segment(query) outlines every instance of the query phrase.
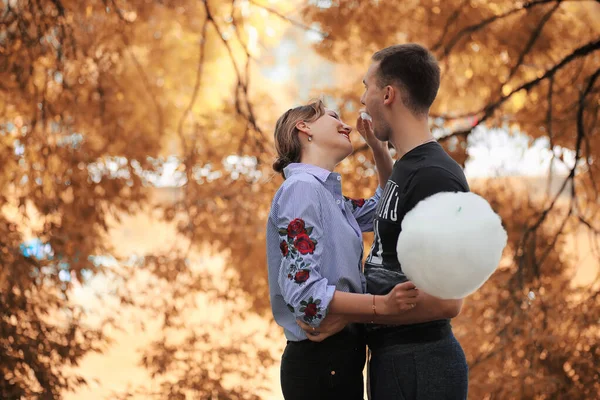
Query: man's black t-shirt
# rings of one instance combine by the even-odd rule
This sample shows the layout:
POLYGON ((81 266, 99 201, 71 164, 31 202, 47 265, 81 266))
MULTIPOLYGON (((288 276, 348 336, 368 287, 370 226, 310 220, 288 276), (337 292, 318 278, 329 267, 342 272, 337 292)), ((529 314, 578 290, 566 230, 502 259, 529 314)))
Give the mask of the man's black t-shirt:
MULTIPOLYGON (((378 205, 374 222, 374 241, 365 265, 365 274, 367 281, 367 293, 382 295, 386 294, 397 284, 407 280, 398 261, 396 247, 404 216, 422 200, 438 192, 469 192, 469 187, 462 169, 444 150, 438 142, 428 142, 413 149, 396 162, 378 205)), ((440 329, 449 324, 449 320, 439 320, 419 324, 395 326, 383 325, 368 325, 368 331, 407 331, 440 329)))

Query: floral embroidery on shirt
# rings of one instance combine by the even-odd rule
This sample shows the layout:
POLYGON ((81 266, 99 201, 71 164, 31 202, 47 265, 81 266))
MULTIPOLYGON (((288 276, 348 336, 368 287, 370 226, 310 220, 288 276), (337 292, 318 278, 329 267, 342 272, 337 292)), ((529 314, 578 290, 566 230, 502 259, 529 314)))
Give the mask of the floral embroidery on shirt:
POLYGON ((306 263, 302 257, 302 255, 314 254, 318 242, 310 237, 313 227, 307 227, 303 219, 297 218, 289 223, 287 227, 279 229, 279 234, 285 238, 280 243, 280 249, 284 257, 292 260, 288 273, 287 278, 300 285, 308 280, 310 276, 309 264, 306 263))
POLYGON ((309 265, 299 256, 295 261, 295 262, 291 264, 288 273, 287 278, 292 281, 299 285, 305 282, 309 279, 310 275, 310 270, 308 269, 309 265))
POLYGON ((316 246, 316 241, 312 240, 306 233, 301 233, 295 237, 293 244, 295 248, 300 254, 304 255, 309 254, 313 254, 316 246))
POLYGON ((295 273, 293 277, 294 282, 300 284, 305 282, 309 279, 310 275, 310 270, 306 269, 302 269, 295 273))
POLYGON ((344 196, 344 198, 348 201, 350 201, 352 205, 354 210, 358 208, 363 207, 366 201, 363 198, 359 199, 354 199, 344 196))
POLYGON ((304 313, 303 319, 307 322, 311 322, 315 319, 320 319, 323 317, 321 313, 321 309, 320 305, 321 301, 320 299, 315 299, 311 296, 308 301, 304 301, 304 300, 300 302, 301 306, 299 310, 304 313))
MULTIPOLYGON (((288 244, 292 246, 290 250, 294 253, 298 251, 302 254, 312 254, 318 242, 310 237, 313 231, 313 227, 306 227, 305 223, 301 218, 296 218, 289 223, 287 228, 279 228, 279 236, 287 236, 287 244, 284 245, 285 240, 280 243, 280 248, 283 255, 287 257, 284 250, 288 249, 288 244)), ((296 255, 292 254, 292 259, 296 255)))
POLYGON ((289 250, 287 241, 283 240, 280 244, 280 248, 283 256, 286 257, 288 256, 289 250))
POLYGON ((301 234, 305 234, 310 235, 313 229, 312 227, 306 228, 305 223, 302 219, 296 218, 289 223, 287 229, 280 229, 280 234, 282 234, 284 230, 290 240, 296 237, 301 234))

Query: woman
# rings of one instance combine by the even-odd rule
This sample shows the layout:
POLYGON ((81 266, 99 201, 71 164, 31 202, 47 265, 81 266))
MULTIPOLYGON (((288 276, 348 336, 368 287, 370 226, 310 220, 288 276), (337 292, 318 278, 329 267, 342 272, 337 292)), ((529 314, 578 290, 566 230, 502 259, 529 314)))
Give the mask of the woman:
POLYGON ((296 320, 309 324, 317 336, 320 323, 329 314, 328 322, 338 314, 342 325, 349 321, 377 320, 411 309, 417 301, 418 292, 409 281, 395 287, 387 296, 376 296, 365 294, 365 281, 361 271, 363 249, 362 232, 371 231, 374 212, 382 190, 391 172, 392 160, 386 145, 375 138, 369 122, 359 119, 356 124, 372 151, 378 170, 380 185, 373 197, 367 200, 353 200, 341 196, 341 176, 333 171, 334 167, 353 152, 350 139, 351 127, 342 122, 336 113, 326 108, 320 100, 307 105, 288 110, 277 122, 275 130, 275 143, 279 157, 273 166, 285 179, 273 199, 267 227, 267 244, 270 297, 275 321, 283 327, 288 342, 281 361, 281 384, 285 399, 363 399, 363 369, 365 361, 365 343, 359 325, 350 324, 338 333, 320 342, 310 342, 296 320))

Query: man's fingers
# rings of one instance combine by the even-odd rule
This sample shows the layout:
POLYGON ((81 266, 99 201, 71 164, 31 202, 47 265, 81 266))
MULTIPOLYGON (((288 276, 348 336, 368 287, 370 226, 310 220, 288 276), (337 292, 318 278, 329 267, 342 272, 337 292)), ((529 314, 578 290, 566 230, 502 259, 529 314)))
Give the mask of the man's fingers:
POLYGON ((395 286, 395 289, 404 291, 409 290, 416 289, 416 287, 413 282, 409 281, 406 281, 395 286))
POLYGON ((416 303, 418 300, 418 296, 409 296, 405 294, 398 294, 395 299, 397 303, 416 303))
POLYGON ((405 291, 401 291, 397 293, 397 297, 402 298, 417 298, 419 295, 419 291, 416 289, 412 289, 405 291))

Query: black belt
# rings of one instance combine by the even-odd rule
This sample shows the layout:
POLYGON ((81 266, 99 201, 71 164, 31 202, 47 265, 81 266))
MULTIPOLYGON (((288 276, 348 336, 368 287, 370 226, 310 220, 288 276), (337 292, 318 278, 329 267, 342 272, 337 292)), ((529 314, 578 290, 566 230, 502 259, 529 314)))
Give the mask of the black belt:
POLYGON ((441 326, 432 326, 416 327, 413 329, 407 329, 383 328, 379 330, 370 331, 367 335, 367 344, 372 351, 380 350, 386 347, 397 345, 410 344, 426 343, 440 340, 452 335, 452 329, 450 324, 445 324, 441 326))

